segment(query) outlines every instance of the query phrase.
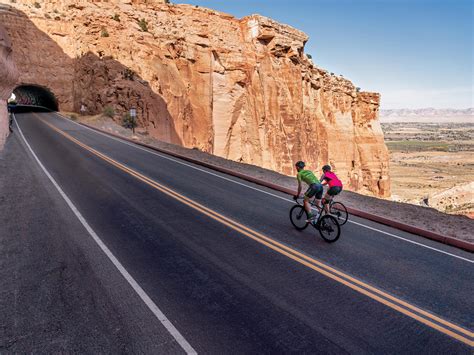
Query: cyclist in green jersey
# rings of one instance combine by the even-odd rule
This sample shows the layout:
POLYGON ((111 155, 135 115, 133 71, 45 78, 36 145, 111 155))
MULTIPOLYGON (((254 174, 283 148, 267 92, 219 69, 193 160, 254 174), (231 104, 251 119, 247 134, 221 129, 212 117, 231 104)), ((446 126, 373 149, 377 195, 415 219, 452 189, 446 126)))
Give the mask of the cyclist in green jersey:
POLYGON ((320 182, 316 177, 312 171, 304 169, 305 165, 304 161, 298 161, 295 165, 298 172, 297 175, 298 187, 297 194, 293 198, 296 200, 300 195, 302 188, 302 181, 308 185, 308 188, 304 195, 304 207, 308 215, 308 221, 313 220, 317 217, 313 215, 309 201, 314 195, 316 198, 315 202, 318 207, 321 207, 321 201, 323 193, 323 188, 320 182))

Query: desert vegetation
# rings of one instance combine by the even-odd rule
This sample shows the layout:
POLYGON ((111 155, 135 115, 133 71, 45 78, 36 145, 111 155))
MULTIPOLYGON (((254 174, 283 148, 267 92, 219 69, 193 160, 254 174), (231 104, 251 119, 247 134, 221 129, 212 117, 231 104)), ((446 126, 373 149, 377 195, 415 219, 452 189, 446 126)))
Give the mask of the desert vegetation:
POLYGON ((103 110, 103 115, 107 117, 113 118, 115 115, 115 110, 110 106, 106 106, 103 110))
POLYGON ((143 18, 138 22, 139 28, 140 26, 141 31, 146 32, 148 31, 148 22, 143 18))
POLYGON ((397 123, 382 123, 386 144, 390 151, 390 165, 392 188, 392 199, 417 204, 430 206, 447 213, 453 213, 474 216, 473 196, 472 185, 474 174, 474 123, 397 123))
POLYGON ((474 123, 382 123, 382 128, 384 132, 386 144, 390 150, 411 152, 414 151, 448 151, 452 152, 467 151, 474 151, 474 123))

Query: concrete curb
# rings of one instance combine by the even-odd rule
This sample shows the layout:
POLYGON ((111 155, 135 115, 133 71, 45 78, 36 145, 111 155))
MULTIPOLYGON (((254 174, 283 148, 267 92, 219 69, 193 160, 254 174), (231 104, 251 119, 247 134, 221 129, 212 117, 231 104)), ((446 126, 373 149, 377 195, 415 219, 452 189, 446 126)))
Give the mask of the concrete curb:
MULTIPOLYGON (((264 181, 260 179, 225 168, 191 158, 185 156, 165 149, 159 148, 124 137, 118 134, 112 133, 84 123, 78 123, 84 126, 105 134, 142 146, 158 152, 172 156, 177 158, 227 174, 274 190, 293 195, 295 191, 281 186, 264 181)), ((445 236, 410 225, 395 221, 390 220, 390 219, 348 207, 347 208, 348 212, 356 216, 382 224, 429 239, 462 249, 470 252, 474 252, 474 243, 471 243, 451 237, 445 236)))

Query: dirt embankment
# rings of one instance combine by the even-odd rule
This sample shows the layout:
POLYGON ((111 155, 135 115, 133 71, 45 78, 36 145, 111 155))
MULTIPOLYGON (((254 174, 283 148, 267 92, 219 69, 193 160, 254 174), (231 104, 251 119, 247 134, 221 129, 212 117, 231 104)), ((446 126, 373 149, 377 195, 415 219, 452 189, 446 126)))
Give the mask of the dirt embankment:
MULTIPOLYGON (((443 235, 474 243, 474 236, 472 232, 474 228, 474 221, 464 216, 450 215, 440 212, 434 209, 400 202, 391 201, 363 195, 349 191, 344 191, 338 199, 349 207, 377 215, 443 235)), ((138 130, 134 136, 131 131, 120 126, 110 119, 102 116, 76 117, 79 122, 83 122, 101 129, 157 147, 178 153, 200 161, 216 165, 260 179, 289 188, 296 188, 296 182, 294 177, 283 175, 267 169, 252 165, 240 163, 222 158, 194 149, 190 149, 167 143, 152 138, 138 130)))

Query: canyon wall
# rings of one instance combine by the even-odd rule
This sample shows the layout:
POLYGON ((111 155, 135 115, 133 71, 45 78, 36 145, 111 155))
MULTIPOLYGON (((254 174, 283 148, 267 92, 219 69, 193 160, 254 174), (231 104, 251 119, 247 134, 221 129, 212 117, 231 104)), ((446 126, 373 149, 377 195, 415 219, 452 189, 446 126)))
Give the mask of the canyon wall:
POLYGON ((137 107, 139 130, 164 141, 195 148, 230 159, 260 166, 288 174, 294 174, 293 163, 304 159, 310 169, 317 169, 329 162, 349 189, 389 196, 388 156, 378 118, 379 94, 361 92, 348 80, 317 67, 303 51, 308 38, 303 32, 261 16, 254 15, 238 19, 230 15, 191 5, 174 5, 156 0, 75 1, 47 0, 40 3, 26 0, 0 9, 0 23, 4 23, 13 40, 15 62, 20 70, 20 83, 46 86, 56 95, 61 109, 76 112, 83 103, 90 113, 101 113, 106 106, 114 107, 117 122, 132 107, 137 107))
POLYGON ((10 96, 16 82, 18 74, 12 59, 12 51, 10 39, 5 29, 0 23, 0 150, 2 149, 9 133, 9 119, 7 111, 7 100, 10 96))

